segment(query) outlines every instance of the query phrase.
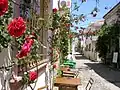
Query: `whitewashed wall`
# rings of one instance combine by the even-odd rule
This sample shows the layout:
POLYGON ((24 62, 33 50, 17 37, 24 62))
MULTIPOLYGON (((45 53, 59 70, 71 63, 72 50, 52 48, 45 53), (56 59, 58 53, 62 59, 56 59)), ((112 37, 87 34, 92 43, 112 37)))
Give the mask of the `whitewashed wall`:
POLYGON ((91 41, 90 37, 87 39, 85 45, 87 45, 91 44, 90 51, 85 51, 85 49, 83 53, 85 54, 83 55, 90 59, 96 61, 101 61, 101 60, 98 55, 98 52, 95 51, 96 45, 96 41, 98 37, 97 36, 93 36, 91 41))
MULTIPOLYGON (((11 75, 11 71, 9 70, 10 71, 0 70, 0 90, 4 90, 4 88, 7 88, 5 90, 10 90, 8 81, 9 81, 11 75), (6 81, 6 86, 5 83, 5 79, 6 81)), ((7 66, 11 65, 10 61, 11 63, 11 53, 12 49, 11 51, 10 47, 7 48, 2 50, 2 52, 0 54, 0 67, 3 66, 7 66)))

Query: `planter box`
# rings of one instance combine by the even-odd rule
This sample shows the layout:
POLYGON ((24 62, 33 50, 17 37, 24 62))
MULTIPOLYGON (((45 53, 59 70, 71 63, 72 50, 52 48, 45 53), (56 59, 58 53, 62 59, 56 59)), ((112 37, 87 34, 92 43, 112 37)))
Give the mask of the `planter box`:
POLYGON ((22 82, 20 81, 17 82, 17 81, 13 82, 9 82, 10 88, 10 90, 17 90, 21 88, 22 84, 22 82))

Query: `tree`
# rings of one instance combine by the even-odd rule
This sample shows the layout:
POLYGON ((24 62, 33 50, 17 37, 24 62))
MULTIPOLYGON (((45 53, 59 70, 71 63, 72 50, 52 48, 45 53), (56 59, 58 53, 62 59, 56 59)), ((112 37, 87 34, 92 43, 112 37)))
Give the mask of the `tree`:
MULTIPOLYGON (((118 52, 119 48, 118 49, 119 41, 119 33, 120 27, 118 23, 111 25, 107 25, 105 24, 102 26, 98 35, 99 35, 96 45, 96 51, 99 52, 99 57, 103 58, 103 61, 106 62, 106 57, 108 52, 109 53, 112 55, 113 52, 118 52)), ((110 60, 109 62, 111 62, 110 60)))

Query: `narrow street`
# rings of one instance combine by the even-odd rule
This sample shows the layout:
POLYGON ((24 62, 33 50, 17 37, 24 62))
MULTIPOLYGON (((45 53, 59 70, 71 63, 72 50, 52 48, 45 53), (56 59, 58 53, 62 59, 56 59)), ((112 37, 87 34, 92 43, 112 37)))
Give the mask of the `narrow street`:
POLYGON ((92 84, 91 90, 120 90, 120 71, 116 71, 112 69, 111 69, 104 65, 98 62, 93 62, 88 59, 87 59, 81 55, 77 54, 73 56, 75 61, 76 61, 76 67, 79 71, 79 76, 81 80, 81 84, 82 84, 79 88, 78 90, 85 90, 85 88, 90 78, 91 77, 94 81, 93 86, 92 84))

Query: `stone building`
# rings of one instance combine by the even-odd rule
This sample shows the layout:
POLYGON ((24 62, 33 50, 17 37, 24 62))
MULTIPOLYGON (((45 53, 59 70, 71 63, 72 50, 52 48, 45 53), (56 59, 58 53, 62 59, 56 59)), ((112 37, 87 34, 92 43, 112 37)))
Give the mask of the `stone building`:
POLYGON ((118 4, 113 7, 110 11, 103 16, 103 17, 105 20, 106 24, 110 25, 116 23, 116 22, 120 22, 120 1, 118 4))

